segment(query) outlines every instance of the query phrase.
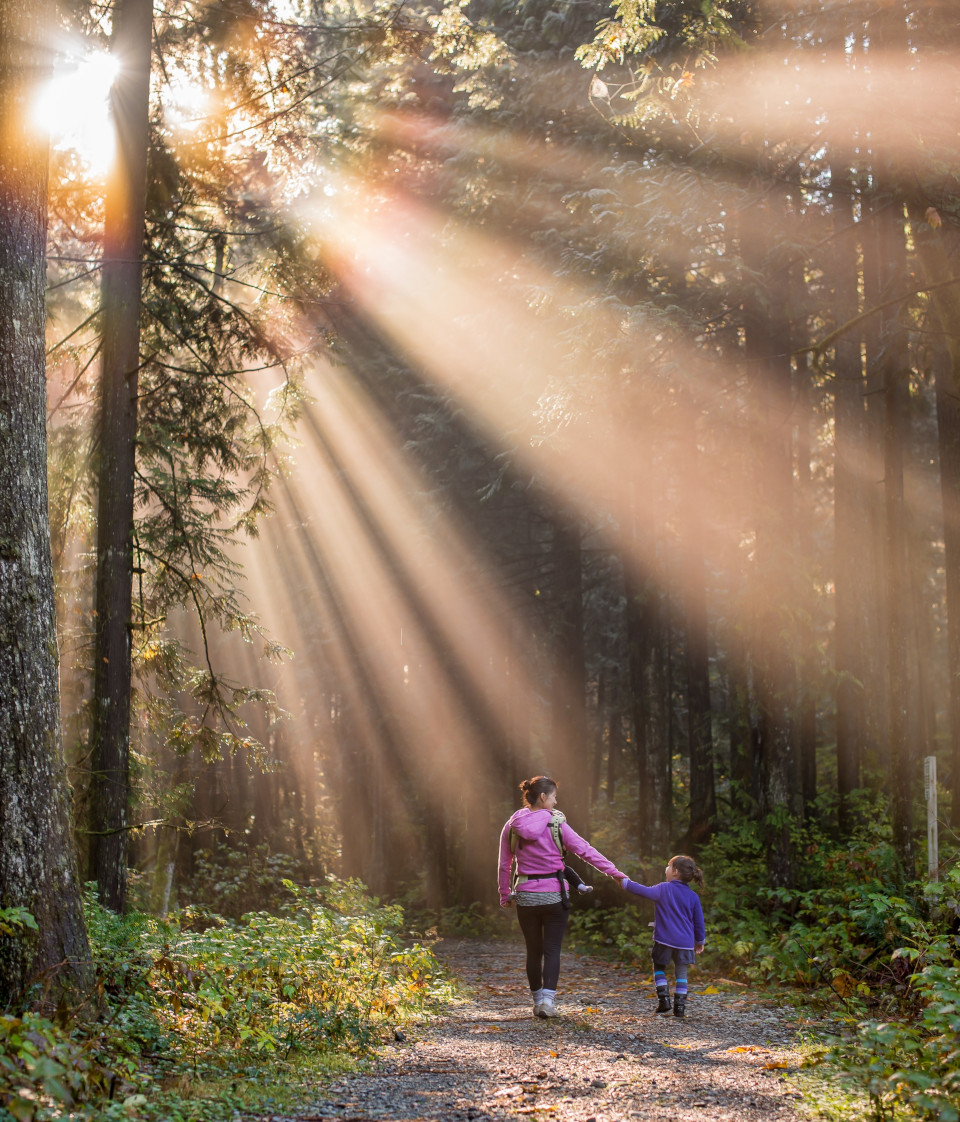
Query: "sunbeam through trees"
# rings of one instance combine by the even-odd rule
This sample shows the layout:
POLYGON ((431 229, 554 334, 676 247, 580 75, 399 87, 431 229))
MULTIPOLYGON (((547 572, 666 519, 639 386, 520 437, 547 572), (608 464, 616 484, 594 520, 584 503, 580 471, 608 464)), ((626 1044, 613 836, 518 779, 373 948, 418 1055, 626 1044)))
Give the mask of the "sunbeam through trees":
MULTIPOLYGON (((929 872, 942 887, 914 892, 920 912, 955 882, 960 788, 960 29, 950 0, 805 3, 801 0, 426 0, 128 0, 19 9, 2 0, 0 280, 5 389, 0 427, 0 552, 4 698, 0 732, 0 1009, 90 977, 73 862, 111 912, 177 916, 195 906, 229 918, 290 905, 291 888, 354 880, 431 928, 496 916, 495 841, 525 776, 553 776, 570 823, 636 876, 679 851, 744 879, 743 926, 800 922, 809 894, 845 875, 906 895, 929 872), (37 475, 34 385, 45 331, 47 489, 37 475), (922 777, 932 757, 939 777, 940 852, 928 848, 922 777), (63 914, 40 902, 53 880, 62 885, 63 914), (29 857, 39 836, 56 870, 29 857), (46 320, 37 302, 46 266, 46 320)), ((608 890, 598 890, 581 928, 626 954, 608 890)), ((730 921, 728 961, 753 943, 730 921)))

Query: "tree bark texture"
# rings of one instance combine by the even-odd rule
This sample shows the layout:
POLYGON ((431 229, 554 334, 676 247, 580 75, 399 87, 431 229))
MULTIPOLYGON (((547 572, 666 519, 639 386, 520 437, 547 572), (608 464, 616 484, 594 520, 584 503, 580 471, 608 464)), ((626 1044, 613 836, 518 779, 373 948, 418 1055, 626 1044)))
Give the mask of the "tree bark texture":
MULTIPOLYGON (((801 609, 797 640, 799 648, 798 670, 799 686, 797 702, 795 743, 797 755, 797 770, 802 796, 802 810, 805 817, 814 813, 817 790, 817 759, 816 683, 818 676, 818 656, 814 624, 816 605, 814 578, 816 559, 814 543, 814 489, 811 468, 813 449, 813 427, 812 372, 804 364, 795 372, 797 413, 797 441, 796 466, 798 509, 795 517, 797 552, 802 570, 800 596, 801 609)), ((795 336, 795 344, 798 348, 803 343, 795 336)))
POLYGON ((561 518, 556 525, 552 550, 554 588, 559 610, 559 630, 552 702, 552 739, 551 752, 553 775, 560 786, 563 809, 574 829, 585 835, 589 829, 589 769, 586 712, 586 682, 582 595, 582 559, 580 526, 573 520, 561 518))
POLYGON ((630 700, 638 773, 637 843, 640 855, 663 854, 669 846, 672 832, 672 791, 671 756, 668 739, 668 720, 662 660, 660 594, 652 576, 640 581, 634 571, 634 551, 625 549, 623 557, 626 607, 625 614, 629 670, 630 700))
POLYGON ((771 227, 779 210, 776 189, 771 184, 761 213, 742 226, 741 242, 744 261, 752 276, 763 278, 771 271, 768 284, 751 292, 744 305, 745 350, 753 396, 757 455, 757 538, 754 588, 756 597, 751 652, 759 714, 760 772, 760 813, 766 824, 769 872, 773 885, 789 886, 793 879, 792 857, 786 813, 799 809, 792 716, 796 698, 795 668, 785 639, 787 606, 794 603, 795 573, 790 547, 792 542, 793 478, 791 407, 790 331, 783 317, 782 273, 770 268, 771 227))
POLYGON ((92 719, 91 866, 103 904, 120 913, 125 906, 126 889, 131 673, 131 629, 135 454, 136 450, 142 260, 145 213, 150 69, 152 40, 152 0, 119 0, 114 11, 113 47, 120 69, 112 94, 117 149, 113 171, 107 187, 102 275, 102 353, 97 536, 96 619, 92 719))
POLYGON ((950 751, 951 827, 956 831, 960 825, 960 390, 960 347, 952 347, 949 360, 951 369, 948 374, 938 369, 936 387, 937 412, 944 534, 947 607, 947 639, 949 694, 948 726, 950 751))
POLYGON ((933 293, 933 304, 945 342, 945 352, 936 366, 936 397, 940 478, 944 535, 944 560, 947 607, 947 645, 949 690, 948 711, 948 730, 950 750, 951 828, 960 829, 960 284, 945 283, 957 275, 956 254, 959 239, 955 229, 948 232, 928 225, 925 218, 930 199, 920 197, 911 207, 913 232, 926 283, 938 286, 933 293))
MULTIPOLYGON (((866 438, 864 408, 864 387, 860 332, 852 332, 837 341, 834 359, 834 552, 835 612, 834 666, 836 678, 836 748, 840 830, 848 835, 853 826, 849 797, 860 787, 865 735, 864 708, 865 669, 863 651, 868 646, 861 576, 867 563, 865 553, 869 528, 865 519, 866 438)), ((855 236, 841 234, 853 221, 852 185, 841 168, 832 173, 838 189, 833 194, 833 223, 838 235, 833 268, 834 309, 838 325, 850 321, 858 312, 858 256, 855 236)))
POLYGON ((691 427, 683 457, 687 473, 682 483, 685 496, 682 574, 687 692, 690 794, 688 838, 694 849, 708 840, 715 828, 717 813, 708 648, 708 619, 702 518, 696 509, 695 494, 701 490, 700 455, 694 432, 691 427))
MULTIPOLYGON (((886 543, 887 669, 887 715, 891 779, 891 810, 894 847, 907 875, 912 875, 913 863, 911 777, 911 752, 908 734, 910 693, 908 657, 909 607, 912 601, 909 591, 904 498, 904 451, 906 416, 909 405, 908 372, 903 351, 904 338, 895 309, 890 313, 881 313, 881 349, 879 353, 884 389, 884 479, 886 543)), ((902 217, 888 204, 877 218, 877 236, 880 243, 881 280, 880 291, 884 293, 904 275, 905 247, 902 217)))
POLYGON ((0 937, 0 1009, 17 998, 35 978, 66 990, 84 985, 89 973, 89 954, 69 822, 67 785, 62 755, 55 606, 48 515, 46 444, 45 322, 44 301, 48 147, 31 120, 31 101, 50 64, 44 36, 53 13, 49 4, 0 1, 0 310, 0 692, 0 908, 22 907, 34 916, 40 931, 25 937, 0 937))

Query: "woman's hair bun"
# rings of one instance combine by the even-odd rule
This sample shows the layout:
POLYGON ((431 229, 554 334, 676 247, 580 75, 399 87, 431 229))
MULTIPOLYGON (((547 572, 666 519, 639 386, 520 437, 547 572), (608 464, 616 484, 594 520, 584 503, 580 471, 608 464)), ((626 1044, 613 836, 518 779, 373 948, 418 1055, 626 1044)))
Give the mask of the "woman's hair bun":
POLYGON ((527 779, 520 783, 519 788, 525 801, 532 806, 542 794, 548 794, 557 788, 557 782, 544 774, 527 779))

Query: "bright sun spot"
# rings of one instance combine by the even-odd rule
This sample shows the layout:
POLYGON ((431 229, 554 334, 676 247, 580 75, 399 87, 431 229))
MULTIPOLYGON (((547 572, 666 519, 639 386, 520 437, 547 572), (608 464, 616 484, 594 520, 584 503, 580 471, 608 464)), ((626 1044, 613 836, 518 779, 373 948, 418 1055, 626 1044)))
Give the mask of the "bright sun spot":
POLYGON ((69 70, 55 75, 40 91, 34 110, 36 123, 49 132, 54 147, 75 149, 94 172, 106 173, 114 152, 114 134, 109 111, 109 94, 117 72, 116 60, 107 52, 97 52, 78 60, 69 70))
POLYGON ((166 123, 175 131, 190 132, 206 121, 210 108, 210 93, 186 75, 174 73, 167 82, 162 93, 166 123))

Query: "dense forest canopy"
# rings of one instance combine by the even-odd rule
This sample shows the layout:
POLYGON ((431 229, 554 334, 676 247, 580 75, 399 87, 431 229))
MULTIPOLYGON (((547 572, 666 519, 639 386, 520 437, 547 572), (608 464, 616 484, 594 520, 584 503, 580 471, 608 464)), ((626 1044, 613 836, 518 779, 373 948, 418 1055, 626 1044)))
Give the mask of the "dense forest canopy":
POLYGON ((493 901, 492 844, 523 775, 551 773, 571 822, 605 831, 625 862, 648 863, 755 822, 770 883, 787 890, 804 878, 798 840, 806 822, 843 841, 880 815, 903 879, 926 867, 922 761, 937 757, 943 840, 960 820, 960 320, 957 162, 958 29, 949 4, 666 1, 382 4, 299 0, 119 0, 45 11, 51 76, 38 120, 53 132, 46 241, 50 529, 59 629, 64 740, 80 869, 109 907, 159 910, 197 899, 232 868, 262 870, 237 896, 240 911, 285 870, 309 881, 333 872, 433 909, 493 901))

